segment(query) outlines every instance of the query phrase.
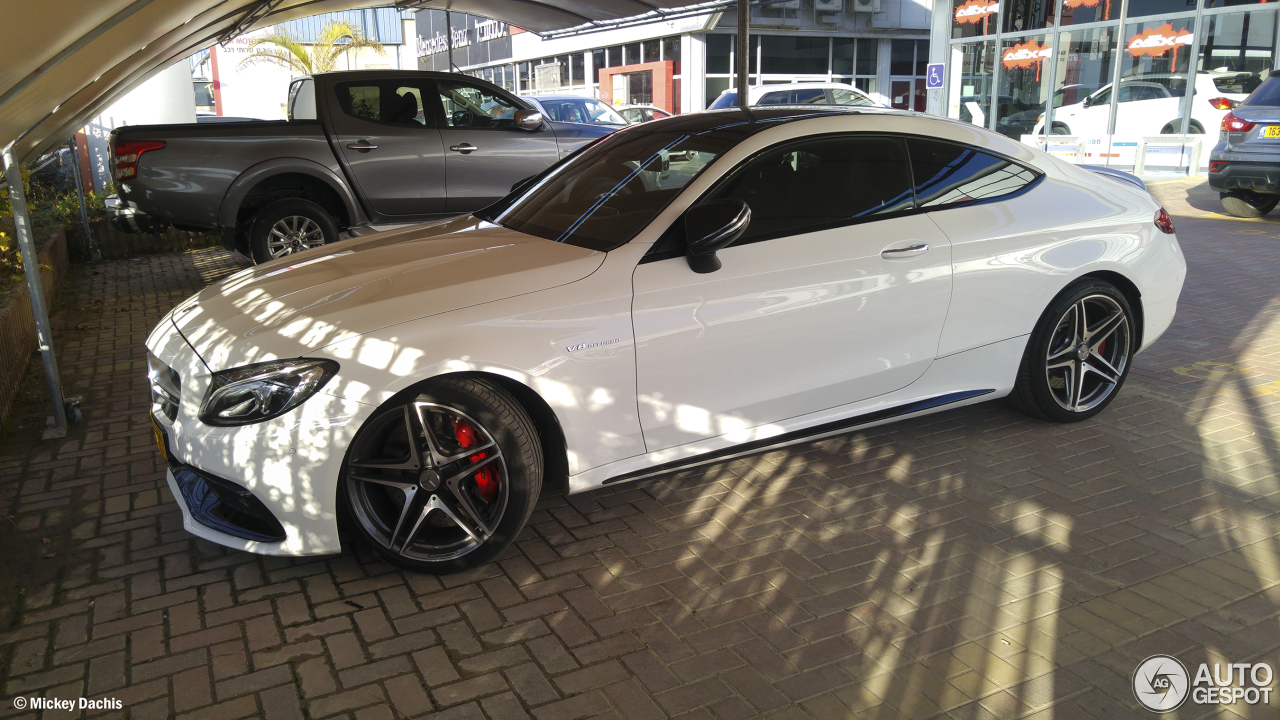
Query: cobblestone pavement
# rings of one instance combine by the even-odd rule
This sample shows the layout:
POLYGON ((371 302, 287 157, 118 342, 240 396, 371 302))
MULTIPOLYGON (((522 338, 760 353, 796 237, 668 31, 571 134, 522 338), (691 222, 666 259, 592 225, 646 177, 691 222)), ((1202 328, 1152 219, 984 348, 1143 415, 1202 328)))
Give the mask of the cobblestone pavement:
MULTIPOLYGON (((59 315, 60 361, 71 395, 83 394, 86 422, 61 441, 37 442, 29 418, 40 415, 38 370, 31 370, 27 405, 0 450, 0 582, 0 717, 34 717, 13 709, 14 697, 113 698, 123 710, 87 712, 85 717, 448 718, 955 718, 1116 719, 1152 716, 1136 704, 1130 680, 1140 659, 1167 652, 1187 663, 1280 661, 1280 556, 1277 483, 1280 460, 1280 214, 1259 222, 1216 216, 1216 198, 1191 182, 1154 185, 1174 214, 1191 269, 1176 324, 1137 364, 1120 398, 1094 421, 1067 427, 1033 422, 995 402, 675 475, 571 497, 544 497, 528 529, 501 561, 474 572, 440 578, 402 573, 361 552, 293 562, 228 551, 188 536, 166 487, 148 424, 142 339, 169 306, 236 267, 219 251, 161 255, 74 269, 59 315)), ((1280 697, 1267 706, 1183 707, 1168 717, 1280 718, 1280 697)))

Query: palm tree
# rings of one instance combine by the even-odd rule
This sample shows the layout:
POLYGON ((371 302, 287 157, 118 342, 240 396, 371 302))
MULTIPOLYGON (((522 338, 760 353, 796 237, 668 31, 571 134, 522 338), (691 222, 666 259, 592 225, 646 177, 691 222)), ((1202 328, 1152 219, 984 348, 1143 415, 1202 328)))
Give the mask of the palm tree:
POLYGON ((331 21, 324 25, 315 43, 308 47, 285 31, 279 30, 254 40, 249 47, 249 54, 240 62, 240 67, 266 62, 287 68, 299 74, 307 75, 333 71, 340 57, 357 48, 369 48, 384 56, 386 51, 379 42, 367 39, 360 30, 347 22, 331 21))

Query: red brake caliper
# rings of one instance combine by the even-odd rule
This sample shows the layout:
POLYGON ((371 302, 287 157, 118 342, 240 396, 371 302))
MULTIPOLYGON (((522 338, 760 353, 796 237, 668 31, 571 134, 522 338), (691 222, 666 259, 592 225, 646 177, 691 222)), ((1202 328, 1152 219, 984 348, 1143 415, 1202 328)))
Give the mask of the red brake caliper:
MULTIPOLYGON (((488 503, 492 503, 496 500, 499 487, 498 475, 492 466, 488 466, 477 471, 474 476, 479 496, 488 503)), ((476 430, 466 422, 459 418, 454 418, 454 425, 455 437, 460 447, 464 449, 480 444, 476 430)), ((478 462, 488 457, 488 453, 480 452, 470 457, 469 461, 473 463, 478 462)))

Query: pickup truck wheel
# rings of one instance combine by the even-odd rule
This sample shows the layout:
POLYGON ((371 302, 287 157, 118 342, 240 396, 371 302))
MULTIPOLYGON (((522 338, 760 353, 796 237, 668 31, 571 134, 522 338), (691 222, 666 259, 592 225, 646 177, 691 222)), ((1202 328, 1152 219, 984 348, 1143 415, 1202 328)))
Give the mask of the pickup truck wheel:
POLYGON ((250 248, 253 260, 259 264, 336 241, 338 237, 338 228, 331 216, 318 204, 304 199, 290 198, 273 203, 262 210, 253 218, 250 234, 250 248))

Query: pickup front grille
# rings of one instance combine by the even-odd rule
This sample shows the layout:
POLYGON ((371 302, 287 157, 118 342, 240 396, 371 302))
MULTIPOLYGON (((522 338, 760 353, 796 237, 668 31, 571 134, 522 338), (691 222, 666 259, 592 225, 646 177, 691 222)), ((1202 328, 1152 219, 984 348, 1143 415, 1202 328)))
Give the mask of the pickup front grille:
POLYGON ((161 413, 171 422, 175 420, 180 402, 181 390, 181 382, 180 375, 162 362, 149 351, 147 355, 148 367, 148 378, 152 401, 152 411, 161 413))

